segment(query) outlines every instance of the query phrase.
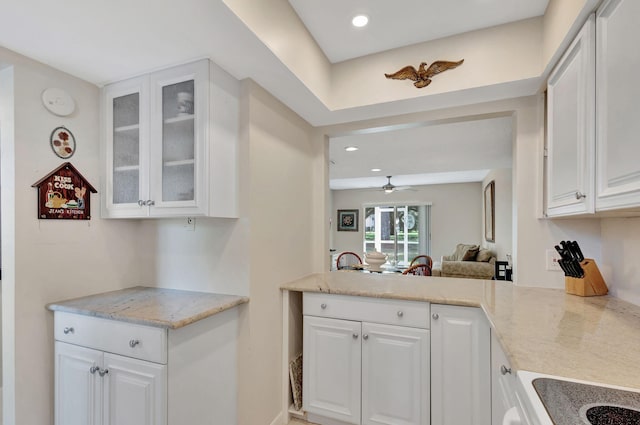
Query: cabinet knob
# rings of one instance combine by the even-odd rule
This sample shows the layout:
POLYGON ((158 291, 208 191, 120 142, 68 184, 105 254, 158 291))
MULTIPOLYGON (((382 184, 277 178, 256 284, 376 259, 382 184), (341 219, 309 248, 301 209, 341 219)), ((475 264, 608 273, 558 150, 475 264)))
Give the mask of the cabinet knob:
POLYGON ((578 191, 576 191, 575 195, 577 200, 579 200, 583 198, 586 198, 586 194, 584 194, 578 191))
POLYGON ((357 333, 353 333, 353 339, 357 339, 359 335, 357 333))
POLYGON ((437 313, 433 313, 432 316, 433 319, 436 320, 440 317, 439 316, 437 313))
POLYGON ((65 334, 74 333, 74 328, 72 327, 66 327, 63 329, 63 333, 65 334))
POLYGON ((364 340, 368 340, 369 337, 368 334, 364 334, 363 337, 364 340))
POLYGON ((324 309, 322 310, 326 309, 327 305, 326 303, 322 303, 321 305, 321 309, 324 309))
POLYGON ((136 339, 133 339, 129 341, 129 345, 132 349, 133 348, 139 344, 140 344, 140 341, 136 339))
POLYGON ((109 373, 109 370, 107 369, 98 369, 98 372, 101 377, 104 377, 104 375, 109 373))
POLYGON ((403 311, 398 311, 397 314, 398 317, 403 317, 404 314, 403 311))
POLYGON ((149 206, 153 206, 155 205, 155 201, 151 200, 147 200, 145 204, 145 205, 149 206))
POLYGON ((505 365, 501 365, 500 370, 500 371, 502 375, 511 374, 511 368, 507 368, 505 365))
POLYGON ((142 200, 138 200, 138 205, 141 206, 141 207, 146 205, 146 201, 142 200))
POLYGON ((91 374, 95 374, 95 372, 99 371, 100 368, 97 366, 92 366, 89 371, 90 371, 91 374))

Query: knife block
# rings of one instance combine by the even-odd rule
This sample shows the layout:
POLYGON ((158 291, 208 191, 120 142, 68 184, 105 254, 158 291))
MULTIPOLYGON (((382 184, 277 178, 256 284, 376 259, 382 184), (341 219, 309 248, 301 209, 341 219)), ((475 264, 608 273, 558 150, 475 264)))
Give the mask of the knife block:
POLYGON ((606 295, 608 292, 608 288, 594 260, 586 258, 580 264, 584 271, 584 277, 580 278, 565 276, 565 287, 566 293, 585 297, 588 296, 595 296, 606 295))

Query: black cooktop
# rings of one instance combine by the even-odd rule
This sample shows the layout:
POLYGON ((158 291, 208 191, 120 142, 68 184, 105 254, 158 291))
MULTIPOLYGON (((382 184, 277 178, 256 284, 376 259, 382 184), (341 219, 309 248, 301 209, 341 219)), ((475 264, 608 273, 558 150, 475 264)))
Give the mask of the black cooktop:
POLYGON ((538 378, 533 381, 533 385, 548 413, 555 425, 640 425, 640 393, 550 378, 538 378))

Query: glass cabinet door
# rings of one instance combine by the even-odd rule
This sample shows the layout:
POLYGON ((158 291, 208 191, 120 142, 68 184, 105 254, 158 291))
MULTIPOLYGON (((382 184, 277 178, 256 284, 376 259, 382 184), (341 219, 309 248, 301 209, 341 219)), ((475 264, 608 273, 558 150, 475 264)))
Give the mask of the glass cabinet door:
POLYGON ((106 145, 106 163, 105 208, 109 217, 125 217, 146 216, 148 211, 144 204, 148 198, 148 116, 148 82, 146 78, 140 77, 113 84, 105 88, 103 104, 105 115, 106 145))
POLYGON ((195 177, 195 147, 194 80, 186 81, 162 87, 162 189, 161 196, 162 202, 187 201, 194 201, 195 177))
POLYGON ((152 110, 151 119, 150 165, 151 169, 151 198, 154 202, 151 207, 151 215, 167 215, 204 214, 203 193, 207 183, 203 179, 205 155, 206 125, 208 113, 208 63, 204 61, 180 66, 152 74, 150 82, 152 88, 151 99, 152 110))
POLYGON ((113 98, 112 104, 113 122, 112 126, 113 136, 113 163, 112 169, 113 187, 112 200, 113 204, 137 203, 141 199, 139 195, 140 177, 140 93, 133 93, 113 98))

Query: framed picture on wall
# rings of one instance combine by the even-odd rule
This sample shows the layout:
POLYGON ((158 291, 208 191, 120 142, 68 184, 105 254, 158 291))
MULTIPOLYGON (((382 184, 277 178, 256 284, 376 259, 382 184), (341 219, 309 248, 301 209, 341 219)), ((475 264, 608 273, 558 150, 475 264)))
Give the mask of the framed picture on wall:
POLYGON ((494 218, 495 210, 495 181, 491 181, 484 189, 484 217, 485 239, 486 241, 493 242, 495 241, 495 216, 494 218))
POLYGON ((337 210, 337 231, 358 231, 358 209, 352 209, 346 210, 337 210))

